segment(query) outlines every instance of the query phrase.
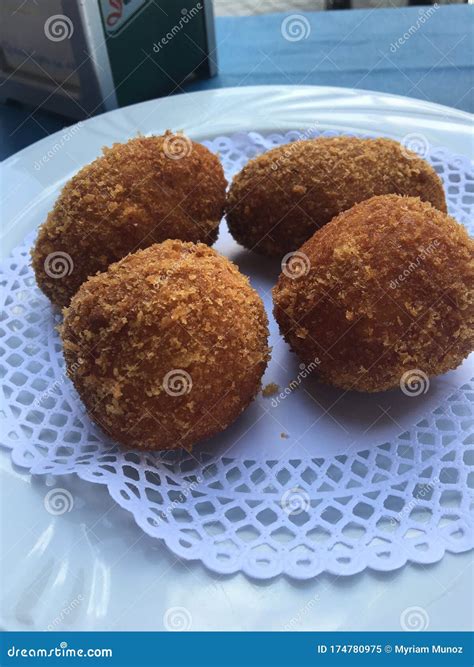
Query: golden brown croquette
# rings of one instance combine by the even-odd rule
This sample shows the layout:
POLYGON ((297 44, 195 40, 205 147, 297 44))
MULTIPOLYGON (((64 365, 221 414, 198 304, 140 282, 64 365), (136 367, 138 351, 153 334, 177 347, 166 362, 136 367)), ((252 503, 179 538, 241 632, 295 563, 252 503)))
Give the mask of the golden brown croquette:
POLYGON ((420 370, 428 376, 441 374, 458 366, 474 347, 474 241, 468 237, 466 230, 452 218, 417 198, 388 195, 373 197, 342 213, 314 234, 298 251, 306 258, 305 269, 294 276, 286 266, 274 290, 274 313, 283 335, 294 351, 307 363, 318 359, 317 373, 322 380, 341 388, 369 392, 382 391, 398 385, 405 372, 420 370))
POLYGON ((222 431, 245 409, 260 389, 260 381, 269 357, 267 319, 261 299, 235 265, 206 245, 170 240, 132 254, 82 284, 65 313, 62 335, 65 357, 70 376, 92 419, 118 442, 128 447, 161 449, 190 448, 197 442, 222 431))
POLYGON ((36 244, 32 254, 32 261, 38 285, 54 304, 66 306, 83 281, 130 253, 170 238, 212 244, 216 239, 225 201, 226 182, 219 159, 202 145, 192 141, 183 135, 168 132, 161 136, 139 136, 123 144, 117 143, 103 151, 103 155, 82 169, 66 183, 53 209, 40 229, 36 244))
POLYGON ((441 181, 430 165, 395 141, 383 138, 367 139, 342 136, 298 141, 269 151, 250 161, 234 179, 231 185, 226 206, 228 227, 235 240, 246 248, 270 256, 281 256, 296 249, 316 231, 336 215, 357 203, 375 195, 396 194, 418 196, 442 211, 446 211, 445 198, 441 181))

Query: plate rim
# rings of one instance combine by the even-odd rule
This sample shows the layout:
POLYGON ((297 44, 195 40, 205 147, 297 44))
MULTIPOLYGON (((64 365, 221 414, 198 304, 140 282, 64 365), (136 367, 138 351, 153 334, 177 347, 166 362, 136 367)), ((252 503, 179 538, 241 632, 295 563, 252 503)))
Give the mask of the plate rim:
POLYGON ((100 155, 102 147, 135 135, 140 131, 146 134, 159 133, 168 128, 181 129, 198 142, 218 137, 252 131, 267 133, 312 128, 334 130, 342 133, 356 131, 379 134, 397 139, 420 133, 430 144, 448 146, 454 153, 466 156, 472 143, 471 132, 473 114, 419 99, 387 93, 354 88, 319 86, 297 86, 284 84, 217 88, 157 98, 106 112, 66 127, 24 148, 0 163, 0 180, 2 192, 2 222, 0 234, 0 253, 3 260, 11 251, 35 226, 31 213, 54 193, 80 168, 100 155), (71 154, 66 150, 55 155, 58 144, 63 148, 66 137, 71 154), (40 164, 36 173, 36 162, 46 159, 47 165, 40 164), (73 168, 69 159, 73 155, 77 160, 73 168), (200 106, 204 113, 196 113, 196 103, 200 106), (13 195, 21 184, 21 196, 13 195), (80 132, 72 132, 73 127, 80 127, 80 132))
POLYGON ((243 97, 247 95, 252 96, 287 91, 292 93, 313 94, 315 100, 324 91, 342 96, 353 97, 359 95, 369 95, 382 99, 386 98, 398 102, 404 101, 414 105, 421 105, 425 108, 453 118, 468 123, 472 122, 474 115, 468 112, 444 105, 406 96, 368 89, 332 86, 282 84, 280 85, 236 86, 206 89, 201 91, 186 92, 175 95, 154 98, 101 113, 80 121, 74 121, 69 125, 23 148, 2 161, 0 167, 8 168, 13 160, 17 160, 27 155, 32 148, 44 145, 61 136, 66 128, 79 124, 88 128, 100 122, 134 110, 144 109, 157 103, 176 102, 180 104, 183 99, 211 98, 215 94, 230 95, 238 93, 243 97))
MULTIPOLYGON (((233 88, 224 88, 188 93, 172 98, 160 98, 169 104, 185 96, 194 96, 200 96, 206 98, 215 93, 219 93, 218 97, 223 98, 228 94, 234 94, 238 96, 244 91, 248 92, 249 98, 262 101, 262 93, 266 96, 272 91, 277 95, 284 93, 290 95, 294 92, 300 91, 300 97, 309 103, 317 99, 321 99, 329 93, 328 100, 332 94, 339 95, 346 100, 353 99, 359 95, 369 95, 376 99, 385 99, 394 100, 401 106, 398 108, 414 111, 418 103, 420 108, 432 109, 434 115, 442 114, 445 119, 447 110, 451 119, 460 118, 460 124, 471 119, 471 114, 442 106, 396 95, 353 89, 330 87, 308 86, 301 87, 297 86, 252 86, 245 89, 233 88)), ((112 114, 125 116, 139 108, 149 108, 159 100, 152 100, 108 112, 84 121, 84 125, 92 129, 96 125, 110 118, 112 114)), ((8 162, 22 159, 30 154, 33 148, 42 147, 55 142, 65 131, 61 130, 23 149, 6 160, 3 164, 8 168, 8 162)), ((0 469, 0 480, 5 471, 0 469)), ((383 109, 376 112, 383 115, 383 109)), ((300 126, 304 127, 304 121, 300 126)))

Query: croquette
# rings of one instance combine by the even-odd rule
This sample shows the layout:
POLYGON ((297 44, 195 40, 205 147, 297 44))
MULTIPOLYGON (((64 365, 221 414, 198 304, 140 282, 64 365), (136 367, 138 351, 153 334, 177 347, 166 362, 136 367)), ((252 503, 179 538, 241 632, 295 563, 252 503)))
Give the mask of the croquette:
POLYGON ((418 198, 387 195, 373 197, 342 213, 314 234, 298 251, 299 270, 292 271, 291 260, 285 265, 273 292, 275 317, 286 340, 305 363, 316 363, 316 372, 322 381, 343 389, 370 392, 382 391, 400 385, 404 375, 416 370, 429 377, 444 373, 457 367, 474 348, 474 242, 463 227, 452 218, 418 198))
POLYGON ((392 194, 418 196, 443 212, 447 210, 442 184, 434 169, 425 161, 396 142, 385 138, 369 139, 340 136, 297 141, 271 150, 250 161, 234 179, 231 185, 226 206, 226 217, 230 232, 238 243, 261 254, 281 257, 296 249, 336 215, 357 203, 375 195, 392 194))
POLYGON ((65 311, 61 332, 68 372, 91 418, 114 439, 126 447, 156 449, 192 448, 195 443, 220 432, 238 417, 261 388, 261 378, 269 358, 267 317, 260 298, 234 264, 206 245, 169 240, 130 255, 83 283, 65 311))
POLYGON ((109 265, 130 253, 170 238, 212 244, 217 238, 219 223, 224 211, 226 182, 219 159, 204 146, 189 139, 183 135, 168 132, 161 136, 138 136, 123 144, 117 143, 103 150, 103 155, 82 169, 66 183, 54 207, 41 227, 32 255, 32 262, 38 285, 54 304, 65 307, 81 284, 90 276, 106 270, 109 265))

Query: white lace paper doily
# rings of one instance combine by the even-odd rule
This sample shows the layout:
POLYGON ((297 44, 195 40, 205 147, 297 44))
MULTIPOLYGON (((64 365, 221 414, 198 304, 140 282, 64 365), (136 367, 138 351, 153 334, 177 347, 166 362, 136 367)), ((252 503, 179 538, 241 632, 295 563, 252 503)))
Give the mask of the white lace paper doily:
MULTIPOLYGON (((445 551, 462 552, 474 547, 470 508, 474 483, 473 354, 460 368, 440 378, 412 383, 410 392, 398 390, 367 396, 320 387, 300 366, 279 335, 271 314, 271 289, 280 270, 278 263, 253 256, 233 243, 223 223, 217 249, 236 261, 262 296, 269 315, 273 353, 264 381, 279 384, 279 394, 269 397, 260 396, 227 432, 200 446, 192 453, 121 452, 88 418, 65 372, 60 342, 55 327, 60 318, 36 286, 29 263, 29 249, 35 237, 31 234, 2 266, 4 294, 0 331, 5 409, 3 417, 4 446, 11 449, 13 462, 37 475, 75 473, 84 480, 104 484, 117 503, 132 513, 137 524, 149 535, 163 539, 174 553, 188 559, 198 559, 217 573, 243 572, 261 579, 283 573, 302 580, 326 571, 340 575, 357 573, 367 567, 391 571, 407 562, 430 563, 440 559, 445 551)), ((444 149, 426 146, 426 156, 443 179, 451 214, 468 226, 474 199, 473 169, 467 160, 444 149)), ((252 156, 277 145, 302 137, 297 131, 263 137, 256 133, 217 138, 205 143, 222 158, 228 179, 252 156)))

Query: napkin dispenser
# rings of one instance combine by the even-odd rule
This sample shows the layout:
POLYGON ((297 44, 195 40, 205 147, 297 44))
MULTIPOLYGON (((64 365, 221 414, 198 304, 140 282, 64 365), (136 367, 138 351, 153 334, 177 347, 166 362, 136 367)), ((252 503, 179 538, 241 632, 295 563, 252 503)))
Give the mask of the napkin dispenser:
POLYGON ((211 77, 217 73, 213 8, 211 0, 158 0, 50 0, 38 3, 33 0, 3 0, 0 4, 0 97, 1 101, 14 100, 79 119, 126 105, 180 91, 184 82, 196 77, 211 77))

